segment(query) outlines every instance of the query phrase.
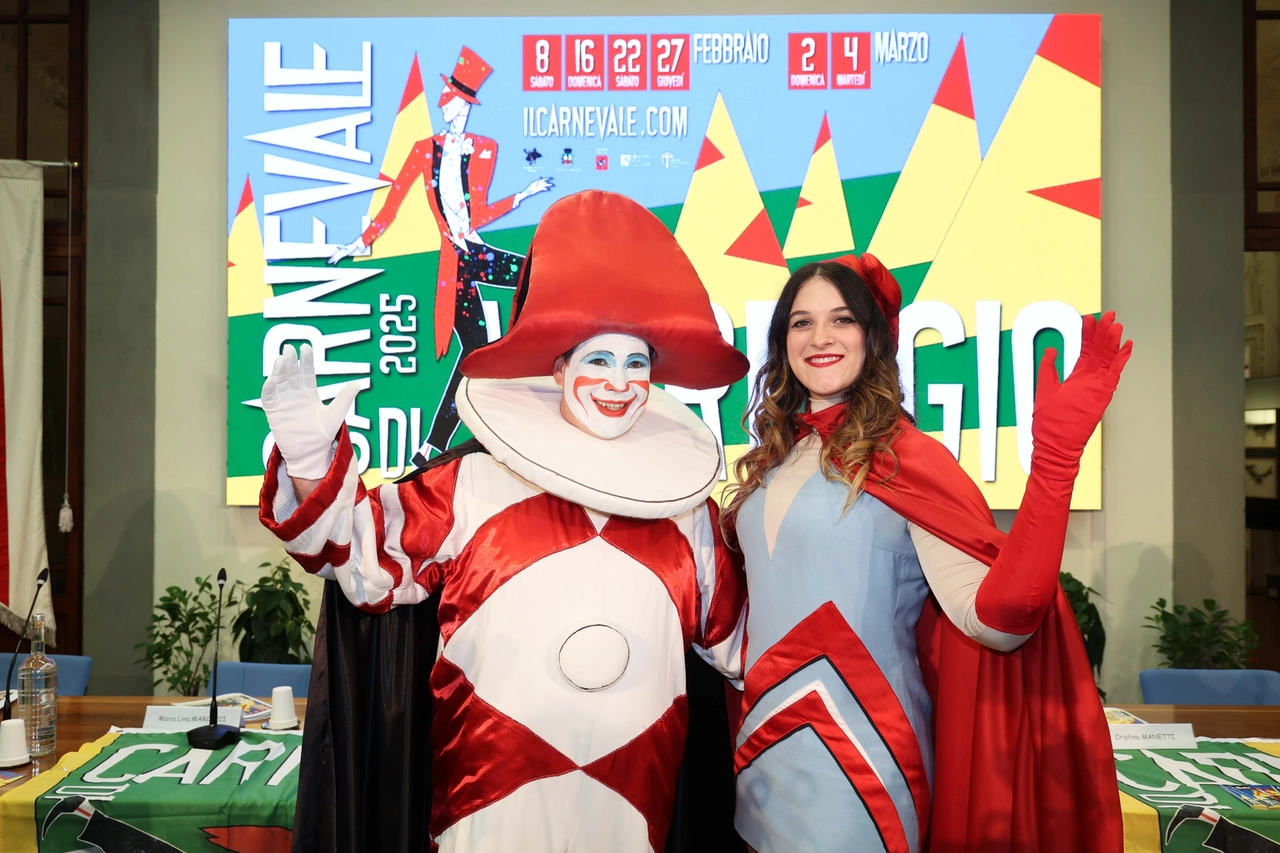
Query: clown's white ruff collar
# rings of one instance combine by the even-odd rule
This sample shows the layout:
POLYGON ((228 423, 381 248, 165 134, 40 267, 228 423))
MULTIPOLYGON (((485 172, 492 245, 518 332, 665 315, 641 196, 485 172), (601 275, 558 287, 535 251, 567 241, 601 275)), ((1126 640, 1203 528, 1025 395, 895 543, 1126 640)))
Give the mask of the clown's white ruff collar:
POLYGON ((717 485, 720 466, 719 449, 712 433, 688 407, 654 384, 645 411, 631 430, 615 440, 600 439, 568 423, 560 413, 561 390, 550 376, 515 379, 462 379, 455 400, 462 421, 498 462, 545 491, 603 513, 647 519, 677 517, 702 503, 717 485))

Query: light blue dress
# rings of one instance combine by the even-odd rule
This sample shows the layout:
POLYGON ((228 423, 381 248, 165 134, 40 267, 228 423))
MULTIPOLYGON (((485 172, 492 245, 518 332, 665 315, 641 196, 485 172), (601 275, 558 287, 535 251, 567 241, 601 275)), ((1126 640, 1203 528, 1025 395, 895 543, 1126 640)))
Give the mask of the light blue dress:
POLYGON ((929 591, 905 519, 875 498, 863 493, 846 512, 847 486, 816 473, 804 480, 780 521, 771 555, 765 531, 765 497, 777 470, 743 504, 737 520, 748 585, 746 676, 748 708, 738 740, 736 828, 759 853, 818 853, 920 850, 921 811, 926 810, 932 776, 931 705, 917 660, 915 626, 929 591), (848 770, 864 762, 861 776, 848 770))

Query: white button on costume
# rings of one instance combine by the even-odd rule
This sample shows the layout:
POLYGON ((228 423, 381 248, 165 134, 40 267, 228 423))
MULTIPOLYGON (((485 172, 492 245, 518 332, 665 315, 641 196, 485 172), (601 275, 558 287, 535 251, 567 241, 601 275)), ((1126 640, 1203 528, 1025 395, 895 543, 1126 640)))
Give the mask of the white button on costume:
POLYGON ((574 630, 559 648, 558 661, 561 674, 575 687, 588 691, 601 690, 612 686, 621 678, 629 662, 630 651, 624 635, 616 629, 603 624, 591 624, 574 630))

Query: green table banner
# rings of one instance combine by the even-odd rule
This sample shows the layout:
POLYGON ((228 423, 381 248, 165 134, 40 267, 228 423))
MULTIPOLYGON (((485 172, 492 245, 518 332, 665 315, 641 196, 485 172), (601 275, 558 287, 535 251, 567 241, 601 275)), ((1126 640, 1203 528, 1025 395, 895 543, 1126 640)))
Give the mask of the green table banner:
POLYGON ((1124 815, 1126 853, 1188 853, 1207 850, 1223 853, 1280 853, 1280 741, 1200 739, 1197 750, 1115 750, 1116 770, 1124 815))
POLYGON ((8 853, 74 853, 97 848, 106 853, 217 853, 224 850, 245 853, 288 853, 291 846, 302 739, 298 733, 269 733, 246 729, 237 745, 216 751, 191 749, 184 733, 124 732, 109 734, 64 757, 56 767, 33 778, 0 797, 0 849, 8 853))
MULTIPOLYGON (((191 749, 182 733, 113 732, 64 757, 55 767, 0 796, 0 850, 11 853, 73 853, 96 847, 107 853, 123 850, 133 853, 201 852, 286 853, 290 849, 302 740, 297 733, 276 734, 247 730, 238 745, 215 752, 191 749)), ((1116 774, 1124 813, 1126 853, 1187 853, 1208 850, 1224 853, 1280 853, 1280 742, 1202 739, 1197 750, 1116 750, 1116 774)))

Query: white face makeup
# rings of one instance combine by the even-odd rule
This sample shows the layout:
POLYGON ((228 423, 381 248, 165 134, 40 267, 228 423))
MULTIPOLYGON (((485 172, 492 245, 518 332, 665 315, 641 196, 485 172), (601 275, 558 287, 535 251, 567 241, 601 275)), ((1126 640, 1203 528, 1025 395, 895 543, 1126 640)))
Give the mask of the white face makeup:
POLYGON ((470 104, 464 99, 453 94, 450 88, 446 87, 442 90, 441 107, 442 116, 446 124, 452 124, 460 118, 464 123, 469 113, 470 104))
POLYGON ((651 365, 648 344, 636 337, 617 333, 596 336, 580 344, 567 359, 556 358, 554 377, 563 390, 561 410, 567 421, 601 439, 613 439, 625 434, 639 419, 649 398, 651 365))

